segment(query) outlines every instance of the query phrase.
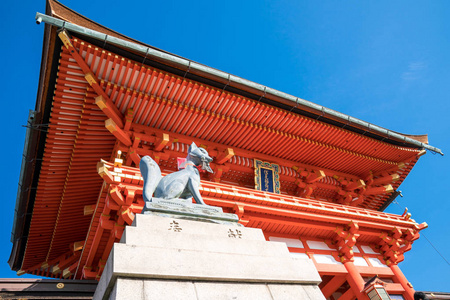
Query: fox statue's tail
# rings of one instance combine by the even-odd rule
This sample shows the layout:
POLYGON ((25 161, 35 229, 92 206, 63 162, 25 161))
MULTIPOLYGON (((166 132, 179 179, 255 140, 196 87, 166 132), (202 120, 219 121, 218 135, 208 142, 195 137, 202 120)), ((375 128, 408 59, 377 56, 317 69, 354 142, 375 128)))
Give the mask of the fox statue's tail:
POLYGON ((141 160, 139 166, 141 174, 144 180, 143 191, 143 197, 146 202, 150 202, 153 194, 162 177, 161 175, 161 171, 157 163, 149 156, 144 156, 141 160))

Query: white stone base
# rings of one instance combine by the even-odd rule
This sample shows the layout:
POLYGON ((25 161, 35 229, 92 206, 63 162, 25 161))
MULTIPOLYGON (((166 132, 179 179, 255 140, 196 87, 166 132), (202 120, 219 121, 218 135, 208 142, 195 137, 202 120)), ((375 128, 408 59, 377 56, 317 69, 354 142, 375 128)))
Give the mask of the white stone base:
POLYGON ((115 244, 111 252, 93 299, 307 299, 325 299, 317 286, 322 281, 311 260, 292 258, 285 244, 266 241, 260 229, 249 228, 161 217, 150 215, 137 215, 133 225, 126 228, 120 244, 115 244))

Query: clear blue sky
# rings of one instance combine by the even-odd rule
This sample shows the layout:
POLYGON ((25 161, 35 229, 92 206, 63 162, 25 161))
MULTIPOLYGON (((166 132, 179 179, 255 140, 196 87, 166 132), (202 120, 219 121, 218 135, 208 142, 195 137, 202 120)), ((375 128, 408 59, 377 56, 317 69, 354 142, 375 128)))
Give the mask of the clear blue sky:
MULTIPOLYGON (((62 3, 101 24, 134 38, 173 53, 314 102, 395 131, 411 134, 429 133, 430 144, 450 154, 449 122, 450 98, 450 1, 224 1, 66 1, 62 3)), ((44 26, 35 24, 34 17, 36 12, 45 12, 45 0, 1 1, 2 16, 0 20, 2 41, 0 51, 3 59, 1 76, 4 88, 2 94, 4 125, 1 150, 2 166, 1 179, 4 185, 2 201, 4 205, 1 223, 0 277, 15 277, 6 262, 11 248, 10 237, 25 131, 28 110, 35 108, 44 26)), ((417 222, 427 222, 430 227, 422 232, 446 258, 450 260, 450 228, 449 175, 450 165, 448 157, 427 153, 418 163, 401 187, 404 197, 398 199, 399 205, 408 207, 417 222)), ((416 241, 400 267, 417 290, 449 291, 450 267, 423 237, 416 241)), ((401 214, 404 210, 394 203, 386 211, 401 214)))

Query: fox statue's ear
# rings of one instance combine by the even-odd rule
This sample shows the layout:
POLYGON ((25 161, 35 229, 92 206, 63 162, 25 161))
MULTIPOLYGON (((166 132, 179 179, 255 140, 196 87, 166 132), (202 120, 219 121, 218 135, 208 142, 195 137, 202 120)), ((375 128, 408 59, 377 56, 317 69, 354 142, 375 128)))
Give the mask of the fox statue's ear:
POLYGON ((188 151, 188 152, 192 152, 193 151, 197 148, 198 148, 195 143, 196 142, 192 142, 192 143, 189 148, 188 151))

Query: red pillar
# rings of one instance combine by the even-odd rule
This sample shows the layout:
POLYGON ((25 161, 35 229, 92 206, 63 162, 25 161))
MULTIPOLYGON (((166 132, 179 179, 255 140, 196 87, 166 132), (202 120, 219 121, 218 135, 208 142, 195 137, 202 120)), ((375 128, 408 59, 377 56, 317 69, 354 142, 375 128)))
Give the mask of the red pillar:
POLYGON ((365 283, 362 277, 356 267, 352 261, 347 261, 343 263, 348 272, 347 279, 347 280, 352 290, 358 299, 359 300, 369 300, 368 296, 364 293, 361 292, 364 288, 365 283))
POLYGON ((405 295, 406 300, 414 300, 414 290, 400 269, 397 264, 391 264, 390 267, 394 274, 394 280, 401 284, 402 286, 405 290, 404 297, 405 295))

